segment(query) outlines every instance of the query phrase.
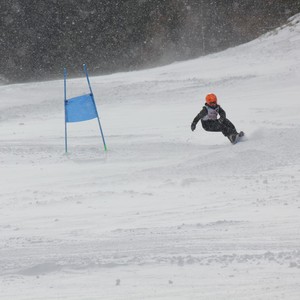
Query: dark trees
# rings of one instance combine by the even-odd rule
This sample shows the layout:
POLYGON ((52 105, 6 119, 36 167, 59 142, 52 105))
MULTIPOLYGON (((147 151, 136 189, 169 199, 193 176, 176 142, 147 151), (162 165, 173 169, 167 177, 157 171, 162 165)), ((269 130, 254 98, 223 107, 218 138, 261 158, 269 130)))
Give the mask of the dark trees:
POLYGON ((87 64, 92 74, 101 74, 123 70, 129 70, 152 66, 195 57, 227 48, 250 40, 284 23, 287 18, 300 11, 300 0, 242 0, 113 0, 77 0, 61 1, 57 0, 39 1, 7 0, 1 2, 0 17, 0 77, 3 76, 13 82, 50 79, 62 76, 62 70, 65 65, 71 74, 77 75, 83 63, 87 64))

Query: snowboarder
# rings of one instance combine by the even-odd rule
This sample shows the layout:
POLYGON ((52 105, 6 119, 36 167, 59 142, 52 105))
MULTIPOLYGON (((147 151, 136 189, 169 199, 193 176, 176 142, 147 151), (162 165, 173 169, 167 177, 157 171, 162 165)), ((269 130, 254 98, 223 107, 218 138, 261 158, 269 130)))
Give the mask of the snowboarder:
POLYGON ((217 103, 217 98, 215 94, 211 93, 206 96, 206 102, 203 108, 194 119, 191 125, 191 130, 194 131, 199 120, 201 120, 202 126, 206 131, 218 132, 222 132, 224 136, 228 138, 232 144, 235 144, 244 134, 242 131, 238 133, 234 125, 226 118, 226 114, 224 110, 217 103), (218 119, 218 115, 220 116, 218 119))

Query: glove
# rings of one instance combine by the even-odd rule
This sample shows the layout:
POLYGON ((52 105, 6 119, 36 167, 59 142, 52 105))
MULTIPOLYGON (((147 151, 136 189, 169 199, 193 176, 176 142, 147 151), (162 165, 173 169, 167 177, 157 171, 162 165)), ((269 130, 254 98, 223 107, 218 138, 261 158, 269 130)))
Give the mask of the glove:
POLYGON ((193 122, 191 125, 191 130, 194 131, 196 127, 196 126, 193 122))

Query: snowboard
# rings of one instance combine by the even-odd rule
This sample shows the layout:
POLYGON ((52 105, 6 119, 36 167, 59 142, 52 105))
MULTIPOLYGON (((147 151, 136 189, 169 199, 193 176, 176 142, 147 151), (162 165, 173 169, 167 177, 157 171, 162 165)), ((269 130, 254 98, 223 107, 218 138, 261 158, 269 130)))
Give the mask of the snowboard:
POLYGON ((231 143, 234 144, 238 143, 243 136, 244 136, 244 132, 242 131, 237 134, 236 135, 233 142, 231 143))

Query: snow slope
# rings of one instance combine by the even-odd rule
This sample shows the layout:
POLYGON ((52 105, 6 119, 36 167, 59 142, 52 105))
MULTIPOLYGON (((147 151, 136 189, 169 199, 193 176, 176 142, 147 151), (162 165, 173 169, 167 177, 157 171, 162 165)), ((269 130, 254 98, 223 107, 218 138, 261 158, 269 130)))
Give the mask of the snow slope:
MULTIPOLYGON (((93 88, 108 148, 106 154, 103 150, 96 121, 69 124, 69 155, 64 155, 63 81, 0 86, 0 177, 0 299, 203 299, 208 300, 231 299, 300 299, 300 101, 300 15, 296 15, 286 26, 247 44, 205 57, 154 69, 90 78, 93 88), (233 146, 222 134, 205 132, 199 123, 195 132, 190 132, 190 124, 203 105, 203 99, 208 92, 215 92, 229 119, 247 135, 242 142, 233 146)), ((68 97, 87 92, 85 78, 68 80, 68 97)))

